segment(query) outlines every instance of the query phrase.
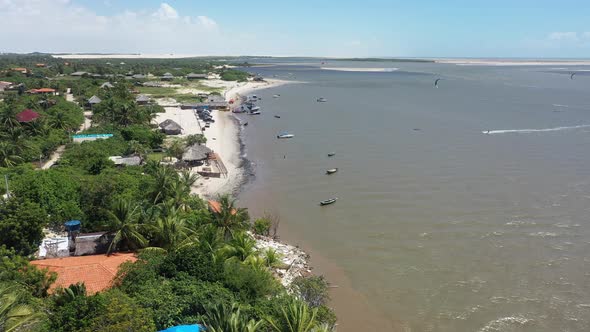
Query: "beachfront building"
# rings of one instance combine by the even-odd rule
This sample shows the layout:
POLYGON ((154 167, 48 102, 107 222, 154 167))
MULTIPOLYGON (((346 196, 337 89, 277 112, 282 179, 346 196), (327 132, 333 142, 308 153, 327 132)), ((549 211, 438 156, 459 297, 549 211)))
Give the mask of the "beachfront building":
POLYGON ((140 95, 136 97, 136 103, 139 105, 145 105, 149 103, 150 102, 150 98, 148 96, 144 95, 140 95))
POLYGON ((199 74, 191 73, 186 76, 186 77, 188 80, 203 79, 207 79, 207 74, 199 74))
POLYGON ((208 159, 210 155, 213 151, 204 145, 194 144, 186 149, 182 156, 182 160, 190 166, 197 166, 202 165, 204 161, 208 159))
POLYGON ((22 67, 14 67, 16 68, 12 68, 9 70, 16 72, 22 73, 23 74, 27 74, 31 72, 26 68, 22 67))
POLYGON ((126 262, 133 262, 137 260, 134 254, 130 253, 117 253, 109 255, 95 255, 75 257, 66 257, 31 261, 31 264, 36 266, 41 269, 45 268, 57 274, 57 278, 54 284, 50 287, 49 292, 53 292, 56 288, 61 287, 65 288, 77 283, 84 283, 89 294, 93 294, 110 288, 117 273, 120 265, 126 262))
POLYGON ((33 121, 40 117, 40 114, 30 109, 26 109, 16 115, 16 118, 18 122, 23 123, 28 123, 33 121))
POLYGON ((4 91, 10 88, 13 84, 12 82, 0 81, 0 92, 4 91))
POLYGON ((87 100, 87 105, 90 109, 91 108, 98 104, 102 101, 98 96, 94 95, 92 97, 87 100))
POLYGON ((170 73, 168 72, 164 74, 161 78, 161 80, 166 81, 170 81, 174 79, 174 76, 170 73))
POLYGON ((159 124, 159 126, 161 129, 161 131, 167 135, 180 135, 183 129, 179 124, 172 120, 171 119, 167 119, 159 124))

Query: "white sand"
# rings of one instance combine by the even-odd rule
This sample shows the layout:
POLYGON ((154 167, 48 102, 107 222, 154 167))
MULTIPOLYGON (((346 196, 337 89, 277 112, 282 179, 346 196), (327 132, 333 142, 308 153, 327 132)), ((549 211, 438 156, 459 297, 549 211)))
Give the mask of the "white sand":
POLYGON ((175 137, 182 137, 193 134, 202 134, 197 118, 192 110, 183 110, 179 107, 175 107, 165 106, 164 108, 166 112, 164 113, 157 113, 155 120, 158 124, 168 119, 172 120, 179 124, 183 129, 181 135, 175 137))
POLYGON ((399 68, 363 68, 343 67, 319 67, 323 70, 341 71, 350 72, 391 72, 399 70, 399 68))
POLYGON ((471 65, 486 66, 545 66, 568 65, 572 66, 585 65, 590 65, 590 61, 586 60, 508 60, 476 59, 441 59, 435 61, 436 63, 453 64, 467 66, 471 65))

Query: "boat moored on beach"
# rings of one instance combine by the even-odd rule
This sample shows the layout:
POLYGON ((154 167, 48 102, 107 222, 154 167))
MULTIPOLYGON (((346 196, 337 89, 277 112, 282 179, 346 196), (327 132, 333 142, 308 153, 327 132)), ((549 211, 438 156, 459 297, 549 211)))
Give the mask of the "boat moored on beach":
POLYGON ((285 133, 281 133, 276 137, 279 139, 284 139, 293 138, 294 136, 293 134, 285 133))
POLYGON ((335 152, 331 152, 327 154, 329 156, 327 157, 331 157, 335 156, 335 152))
POLYGON ((333 169, 328 169, 326 172, 326 174, 330 175, 336 173, 338 170, 338 168, 331 168, 333 169))
POLYGON ((317 99, 317 102, 327 102, 327 99, 323 97, 321 97, 317 99))
POLYGON ((274 115, 275 118, 280 118, 282 117, 278 115, 274 115))
POLYGON ((319 205, 320 204, 322 206, 328 205, 332 204, 336 202, 338 198, 336 197, 332 198, 326 200, 320 201, 319 205))

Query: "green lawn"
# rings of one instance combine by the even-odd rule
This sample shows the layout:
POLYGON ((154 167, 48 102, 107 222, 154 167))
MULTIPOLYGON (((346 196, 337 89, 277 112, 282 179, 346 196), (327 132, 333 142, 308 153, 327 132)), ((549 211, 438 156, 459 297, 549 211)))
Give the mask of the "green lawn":
POLYGON ((165 157, 164 153, 160 152, 152 152, 154 153, 149 153, 147 156, 147 160, 151 160, 160 161, 165 157))
POLYGON ((151 95, 156 98, 161 96, 163 97, 167 97, 171 95, 173 95, 177 93, 175 88, 163 87, 149 87, 141 86, 135 88, 142 94, 147 94, 151 95))

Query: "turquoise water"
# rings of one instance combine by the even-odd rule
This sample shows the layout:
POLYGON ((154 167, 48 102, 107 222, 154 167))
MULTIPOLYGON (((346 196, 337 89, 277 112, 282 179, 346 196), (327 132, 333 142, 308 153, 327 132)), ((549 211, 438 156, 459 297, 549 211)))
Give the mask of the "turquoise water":
POLYGON ((568 72, 585 68, 553 69, 549 67, 480 67, 421 63, 335 62, 329 66, 400 68, 388 73, 321 71, 319 63, 294 63, 251 69, 261 75, 305 82, 257 92, 262 98, 262 116, 238 116, 249 123, 242 135, 256 177, 243 189, 239 199, 255 213, 270 212, 279 215, 288 229, 343 269, 355 289, 363 293, 377 309, 412 331, 590 331, 590 226, 588 221, 590 205, 590 76, 580 72, 572 81, 568 72), (338 203, 321 209, 317 202, 337 195, 338 203), (295 135, 294 139, 276 140, 277 133, 286 131, 295 135), (326 177, 325 169, 339 167, 337 174, 326 177), (325 97, 329 102, 316 103, 317 97, 325 97), (442 78, 437 89, 433 85, 435 78, 442 78), (334 151, 337 155, 329 159, 326 153, 334 151))

